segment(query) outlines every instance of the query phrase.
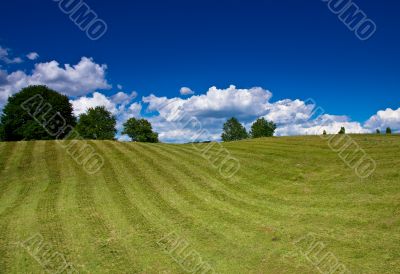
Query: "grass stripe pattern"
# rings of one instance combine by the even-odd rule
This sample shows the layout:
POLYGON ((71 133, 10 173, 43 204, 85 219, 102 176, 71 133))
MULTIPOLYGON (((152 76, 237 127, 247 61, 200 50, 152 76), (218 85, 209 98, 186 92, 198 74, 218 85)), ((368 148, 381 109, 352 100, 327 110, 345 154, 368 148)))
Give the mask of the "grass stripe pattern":
POLYGON ((46 271, 15 243, 38 233, 82 273, 188 273, 178 259, 170 255, 158 244, 165 235, 177 235, 188 244, 187 250, 192 250, 217 273, 318 273, 318 268, 298 251, 295 241, 312 233, 351 273, 397 273, 400 268, 400 179, 400 136, 354 135, 354 139, 378 165, 375 171, 369 178, 361 179, 329 147, 326 141, 316 136, 256 139, 223 144, 242 166, 233 179, 226 179, 191 145, 124 143, 113 141, 89 141, 90 145, 104 158, 105 164, 97 174, 87 174, 82 166, 75 162, 57 142, 51 141, 0 143, 0 273, 35 273, 46 271))

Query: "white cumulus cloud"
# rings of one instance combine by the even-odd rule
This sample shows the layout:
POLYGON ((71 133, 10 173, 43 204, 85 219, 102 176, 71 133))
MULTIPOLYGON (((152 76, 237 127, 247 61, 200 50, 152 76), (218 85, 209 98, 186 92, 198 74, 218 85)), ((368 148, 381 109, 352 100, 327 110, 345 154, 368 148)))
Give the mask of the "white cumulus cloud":
POLYGON ((18 57, 11 57, 10 54, 10 49, 6 48, 3 48, 1 45, 0 48, 0 61, 1 61, 7 64, 16 64, 21 63, 23 62, 22 58, 18 57))
POLYGON ((39 54, 36 52, 32 52, 26 55, 26 57, 30 60, 37 60, 35 59, 39 58, 39 54))
POLYGON ((133 91, 129 94, 123 92, 119 92, 117 93, 111 97, 113 102, 114 102, 117 104, 124 104, 129 103, 129 102, 137 97, 137 92, 133 91))
POLYGON ((93 92, 99 89, 110 89, 111 85, 106 81, 106 75, 107 65, 102 65, 96 64, 92 58, 82 57, 78 64, 72 66, 68 64, 62 66, 56 61, 36 64, 31 74, 27 74, 23 71, 17 71, 4 75, 4 70, 0 76, 0 107, 5 103, 8 97, 21 90, 21 89, 30 85, 46 85, 55 90, 68 96, 75 97, 85 95, 93 92))
POLYGON ((46 84, 46 85, 70 96, 81 96, 92 92, 97 89, 109 89, 112 87, 107 83, 106 76, 107 65, 100 65, 95 63, 92 58, 82 57, 79 63, 72 66, 68 64, 64 65, 64 67, 60 67, 59 62, 53 61, 46 63, 42 63, 36 64, 32 74, 29 78, 29 80, 37 83, 46 84))
POLYGON ((385 110, 381 110, 371 117, 366 121, 364 126, 367 128, 372 129, 384 129, 388 127, 392 127, 390 128, 395 131, 399 131, 400 129, 400 107, 396 110, 390 109, 392 108, 388 108, 385 110))
POLYGON ((226 89, 219 89, 215 87, 211 87, 205 94, 192 96, 186 99, 176 98, 168 99, 165 97, 159 97, 152 95, 143 98, 144 102, 149 103, 149 110, 158 110, 168 104, 170 104, 163 112, 178 105, 182 108, 182 111, 201 118, 223 118, 233 114, 239 118, 245 118, 261 116, 265 111, 268 101, 273 94, 267 90, 257 87, 249 89, 238 89, 234 86, 231 86, 226 89))
POLYGON ((147 110, 158 114, 150 118, 154 127, 160 134, 160 139, 167 142, 186 142, 191 141, 195 138, 202 140, 219 140, 223 123, 231 117, 237 117, 249 131, 252 123, 258 118, 264 117, 275 122, 278 126, 276 135, 301 135, 322 134, 324 129, 329 133, 337 133, 341 127, 345 127, 347 133, 366 133, 370 131, 357 122, 353 121, 347 116, 330 115, 325 113, 315 113, 317 107, 313 101, 309 101, 286 99, 274 102, 271 101, 272 95, 270 91, 257 87, 246 89, 239 89, 234 86, 224 89, 219 89, 212 86, 205 94, 192 96, 186 99, 176 98, 159 97, 152 95, 143 98, 143 102, 148 104, 147 110), (199 121, 203 130, 201 137, 197 138, 199 125, 195 123, 191 124, 186 123, 193 117, 199 121))
POLYGON ((307 104, 306 102, 296 99, 297 100, 284 99, 286 100, 281 100, 274 103, 270 103, 266 105, 266 110, 267 114, 263 116, 266 119, 274 122, 280 124, 284 124, 301 123, 306 121, 310 119, 312 114, 315 107, 313 104, 307 104))
POLYGON ((193 95, 194 93, 194 91, 187 87, 182 87, 180 90, 180 94, 183 95, 193 95))
POLYGON ((304 135, 318 135, 322 134, 324 130, 329 134, 334 134, 338 133, 341 127, 345 127, 347 133, 368 133, 369 131, 362 126, 359 122, 351 121, 349 117, 345 116, 341 116, 325 114, 315 119, 311 119, 306 121, 300 122, 292 121, 294 122, 279 125, 276 131, 277 136, 304 135))
POLYGON ((90 108, 94 108, 98 106, 103 106, 109 111, 113 114, 117 114, 117 108, 115 103, 113 103, 111 99, 106 97, 105 95, 95 91, 91 97, 81 97, 75 100, 71 100, 71 102, 75 116, 79 116, 79 115, 84 113, 90 108))
MULTIPOLYGON (((209 88, 204 94, 195 95, 194 91, 187 87, 182 87, 179 94, 187 97, 159 97, 153 94, 142 98, 142 102, 133 102, 137 97, 137 92, 133 91, 129 93, 122 91, 122 86, 118 84, 116 93, 105 95, 100 91, 113 88, 106 79, 107 65, 103 64, 98 64, 91 58, 83 57, 76 65, 62 65, 56 61, 35 64, 34 69, 29 73, 19 70, 10 73, 5 70, 0 70, 0 110, 11 95, 30 85, 45 85, 68 96, 72 104, 76 116, 86 112, 89 107, 104 106, 117 118, 118 139, 127 140, 127 136, 120 135, 124 122, 131 117, 141 118, 143 113, 147 114, 147 119, 152 123, 154 130, 159 133, 160 140, 167 142, 187 142, 195 140, 219 140, 224 122, 231 117, 236 117, 249 130, 253 122, 258 118, 263 117, 278 124, 276 135, 301 135, 322 134, 323 129, 332 134, 339 132, 341 127, 345 127, 347 133, 364 133, 371 132, 378 128, 383 130, 387 127, 391 127, 395 131, 400 131, 400 108, 396 110, 390 109, 380 110, 363 124, 351 120, 349 116, 324 114, 318 117, 312 114, 316 106, 310 102, 298 99, 285 99, 277 101, 272 101, 272 93, 264 88, 256 87, 240 89, 232 85, 224 89, 213 87, 209 88), (199 137, 199 129, 203 129, 199 137)), ((0 62, 10 64, 22 62, 22 58, 10 56, 10 50, 0 46, 0 62)), ((31 52, 26 57, 31 60, 35 60, 40 56, 35 52, 31 52)))

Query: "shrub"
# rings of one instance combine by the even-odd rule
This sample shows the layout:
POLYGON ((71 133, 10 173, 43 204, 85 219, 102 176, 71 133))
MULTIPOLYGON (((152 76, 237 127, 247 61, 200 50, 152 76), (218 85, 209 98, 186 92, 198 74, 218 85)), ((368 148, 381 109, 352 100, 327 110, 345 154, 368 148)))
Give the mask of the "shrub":
POLYGON ((99 106, 94 108, 89 108, 85 114, 81 114, 79 117, 78 123, 76 127, 76 130, 83 139, 106 140, 110 140, 114 139, 116 132, 116 118, 103 106, 99 106))
POLYGON ((124 130, 121 134, 126 134, 133 140, 131 141, 144 142, 155 143, 159 142, 158 137, 158 133, 154 132, 153 132, 151 123, 145 119, 141 119, 131 118, 124 123, 124 130))
POLYGON ((264 118, 258 118, 252 125, 250 134, 252 138, 269 137, 273 136, 275 131, 277 127, 275 123, 271 121, 268 121, 264 118))
POLYGON ((248 138, 248 133, 247 133, 245 128, 244 127, 236 118, 232 117, 224 123, 223 128, 223 132, 221 136, 222 140, 225 142, 240 140, 248 138))

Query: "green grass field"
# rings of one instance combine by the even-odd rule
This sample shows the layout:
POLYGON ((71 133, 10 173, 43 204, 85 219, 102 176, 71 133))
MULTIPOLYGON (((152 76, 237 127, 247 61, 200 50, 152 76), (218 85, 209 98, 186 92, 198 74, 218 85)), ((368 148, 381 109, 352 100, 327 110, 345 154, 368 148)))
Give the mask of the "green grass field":
POLYGON ((190 145, 120 143, 108 141, 95 141, 89 142, 106 160, 103 168, 94 175, 89 175, 54 141, 0 143, 0 273, 44 273, 43 261, 36 259, 21 242, 39 234, 52 251, 57 251, 81 273, 186 273, 175 257, 169 254, 158 243, 161 238, 172 232, 186 240, 190 250, 197 251, 203 262, 209 263, 216 273, 319 273, 318 269, 300 252, 296 240, 311 234, 324 246, 324 253, 331 252, 351 273, 400 273, 400 136, 355 135, 354 139, 377 163, 376 171, 367 179, 361 179, 330 149, 325 141, 316 136, 271 138, 229 143, 224 145, 240 162, 241 168, 233 180, 225 179, 190 145))

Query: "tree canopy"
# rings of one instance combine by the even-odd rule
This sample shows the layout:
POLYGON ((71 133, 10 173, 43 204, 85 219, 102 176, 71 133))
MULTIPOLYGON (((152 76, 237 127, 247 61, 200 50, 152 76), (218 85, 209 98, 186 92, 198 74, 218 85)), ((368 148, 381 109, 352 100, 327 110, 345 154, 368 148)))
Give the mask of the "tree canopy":
POLYGON ((94 108, 89 108, 86 113, 80 115, 79 118, 78 123, 75 129, 80 135, 83 139, 106 140, 110 140, 114 139, 116 132, 116 118, 103 106, 99 106, 94 108))
POLYGON ((268 121, 264 118, 259 118, 252 124, 250 134, 252 138, 269 137, 273 136, 277 127, 275 123, 271 121, 268 121))
POLYGON ((141 119, 131 118, 124 123, 124 129, 122 133, 127 135, 133 140, 131 141, 144 142, 155 143, 159 142, 158 137, 158 133, 154 132, 153 131, 151 123, 145 119, 141 119))
POLYGON ((346 132, 345 127, 341 127, 340 132, 339 130, 338 134, 345 134, 346 132))
POLYGON ((392 131, 390 127, 387 127, 386 132, 386 134, 392 134, 392 131))
POLYGON ((221 136, 222 140, 225 142, 240 140, 248 138, 249 136, 245 128, 236 118, 232 117, 224 123, 223 128, 223 132, 221 136))
POLYGON ((0 136, 1 140, 8 141, 33 140, 45 140, 60 139, 67 135, 72 128, 76 123, 76 119, 73 114, 73 108, 67 97, 45 86, 29 86, 9 98, 8 102, 4 108, 0 121, 0 136))

